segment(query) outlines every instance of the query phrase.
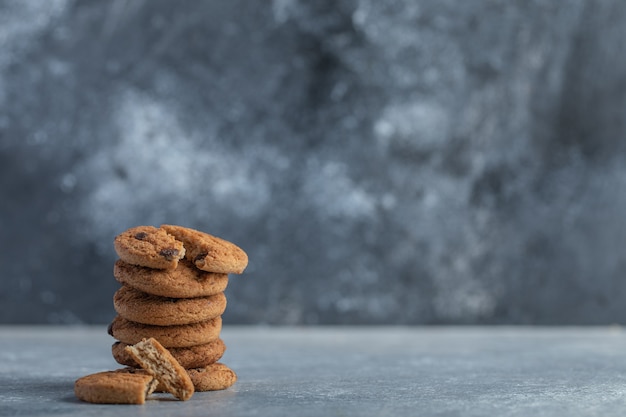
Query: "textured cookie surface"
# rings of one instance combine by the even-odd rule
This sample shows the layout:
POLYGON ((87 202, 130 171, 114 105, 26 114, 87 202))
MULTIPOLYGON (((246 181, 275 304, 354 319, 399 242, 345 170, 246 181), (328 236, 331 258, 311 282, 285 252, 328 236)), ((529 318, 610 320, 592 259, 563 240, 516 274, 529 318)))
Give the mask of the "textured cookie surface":
POLYGON ((248 257, 246 253, 236 245, 230 242, 206 233, 180 226, 170 225, 161 225, 162 228, 177 239, 183 242, 186 252, 185 257, 192 262, 198 268, 205 271, 221 273, 242 273, 248 264, 248 257))
POLYGON ((176 298, 187 298, 207 296, 223 292, 228 284, 228 275, 224 273, 214 273, 202 271, 195 267, 188 260, 181 260, 176 268, 172 270, 159 270, 136 266, 118 259, 114 266, 114 275, 118 282, 132 287, 146 293, 160 296, 176 298))
MULTIPOLYGON (((215 341, 200 345, 193 346, 185 348, 168 348, 171 355, 185 368, 198 368, 207 366, 216 362, 222 357, 226 349, 224 342, 220 339, 216 339, 215 341)), ((127 344, 118 341, 113 344, 111 349, 114 359, 120 364, 133 367, 139 366, 129 354, 124 350, 127 344)))
POLYGON ((152 268, 163 269, 174 269, 178 265, 178 261, 185 256, 185 250, 183 243, 172 236, 162 229, 151 226, 139 226, 127 230, 116 236, 114 240, 114 247, 116 252, 121 259, 131 264, 152 268))
POLYGON ((141 370, 127 369, 101 372, 85 376, 79 379, 75 382, 74 389, 76 397, 87 402, 105 404, 144 404, 147 396, 157 388, 158 382, 153 376, 146 372, 141 370))
MULTIPOLYGON (((194 385, 196 392, 207 391, 214 391, 227 389, 235 383, 237 379, 237 375, 227 366, 221 363, 215 363, 202 368, 186 369, 194 385)), ((163 392, 167 390, 162 384, 158 384, 156 391, 159 392, 163 392)))
POLYGON ((223 292, 207 297, 185 298, 174 298, 151 295, 128 286, 123 286, 114 294, 114 307, 120 316, 128 320, 140 323, 163 326, 195 323, 208 320, 219 316, 225 311, 227 301, 223 292))
POLYGON ((114 319, 109 326, 108 331, 111 336, 118 340, 127 344, 133 345, 145 338, 154 338, 166 348, 175 347, 187 347, 209 343, 219 338, 222 325, 222 320, 220 316, 203 322, 183 325, 167 326, 161 326, 149 325, 133 322, 125 319, 118 315, 114 319))
POLYGON ((190 399, 194 392, 194 386, 187 372, 165 348, 153 338, 145 339, 134 345, 125 347, 126 352, 145 370, 157 379, 163 387, 177 398, 184 401, 190 399))
POLYGON ((187 371, 194 385, 196 391, 212 391, 225 389, 233 385, 237 379, 237 374, 227 366, 221 363, 215 363, 202 368, 187 369, 187 371))

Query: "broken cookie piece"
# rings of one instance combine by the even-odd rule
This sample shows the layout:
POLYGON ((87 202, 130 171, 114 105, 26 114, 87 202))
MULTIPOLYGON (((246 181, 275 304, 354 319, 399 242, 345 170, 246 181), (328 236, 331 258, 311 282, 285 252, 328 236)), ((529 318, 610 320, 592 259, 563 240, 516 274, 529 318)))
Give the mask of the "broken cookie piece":
POLYGON ((131 264, 150 268, 172 270, 176 268, 179 260, 185 256, 185 249, 182 242, 162 229, 151 226, 138 226, 127 230, 115 237, 114 242, 114 247, 116 252, 122 260, 131 264))
POLYGON ((167 391, 171 393, 177 398, 183 401, 188 400, 194 394, 194 385, 190 377, 186 371, 170 353, 154 338, 144 339, 136 344, 125 347, 125 351, 146 371, 159 381, 161 385, 167 391))
POLYGON ((208 272, 242 274, 248 263, 248 258, 247 253, 233 243, 203 232, 180 226, 163 224, 161 228, 178 240, 183 242, 186 252, 185 257, 190 261, 199 269, 208 272))
POLYGON ((85 376, 79 379, 75 382, 74 389, 76 397, 83 401, 101 404, 144 404, 146 399, 156 388, 158 384, 158 380, 144 370, 128 368, 118 370, 101 372, 85 376))

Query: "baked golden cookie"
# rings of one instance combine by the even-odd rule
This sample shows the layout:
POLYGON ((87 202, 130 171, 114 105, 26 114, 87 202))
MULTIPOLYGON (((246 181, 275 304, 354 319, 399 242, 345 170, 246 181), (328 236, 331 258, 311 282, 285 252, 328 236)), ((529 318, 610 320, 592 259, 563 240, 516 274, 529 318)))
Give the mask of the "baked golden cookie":
POLYGON ((178 261, 185 256, 185 249, 182 242, 167 233, 164 229, 156 228, 152 226, 139 226, 127 230, 116 236, 114 240, 114 248, 119 257, 130 264, 159 269, 174 269, 178 265, 178 261))
MULTIPOLYGON (((237 379, 235 372, 225 365, 221 363, 215 363, 202 368, 186 369, 193 383, 196 392, 209 391, 214 391, 227 389, 235 383, 237 379)), ((156 392, 165 392, 166 388, 161 384, 156 387, 156 392)))
POLYGON ((206 233, 180 226, 170 225, 161 225, 161 228, 184 244, 186 252, 185 255, 186 259, 192 261, 196 267, 204 271, 222 273, 233 273, 242 274, 248 263, 248 256, 242 249, 232 243, 206 233))
POLYGON ((225 389, 233 385, 237 379, 237 374, 227 366, 218 362, 202 368, 186 369, 194 385, 196 391, 212 391, 225 389))
MULTIPOLYGON (((199 345, 183 348, 170 348, 168 349, 172 356, 186 369, 204 367, 218 361, 223 355, 227 347, 220 338, 206 344, 199 345)), ((134 367, 139 366, 129 354, 124 350, 127 344, 122 342, 117 341, 112 346, 112 355, 117 362, 123 365, 134 367)))
POLYGON ((125 319, 118 315, 114 319, 108 327, 108 333, 116 339, 127 344, 133 345, 145 338, 154 338, 160 342, 165 348, 176 347, 187 347, 209 343, 219 338, 222 325, 222 320, 220 316, 206 321, 191 324, 168 326, 161 326, 149 325, 133 322, 125 319))
POLYGON ((157 388, 158 382, 154 377, 145 371, 141 370, 125 368, 120 370, 100 372, 82 377, 75 381, 74 390, 76 397, 83 401, 92 403, 109 404, 144 404, 147 396, 151 394, 157 388))
POLYGON ((159 385, 163 386, 165 390, 171 393, 177 398, 183 401, 190 399, 194 392, 194 386, 187 372, 163 346, 153 338, 145 339, 134 345, 125 347, 126 352, 146 371, 159 381, 159 385))
POLYGON ((114 307, 118 314, 128 320, 139 323, 163 326, 173 325, 188 324, 204 321, 220 316, 225 310, 227 302, 224 292, 207 297, 185 298, 174 298, 157 296, 145 293, 128 286, 123 286, 114 294, 114 307))
POLYGON ((208 296, 223 292, 228 284, 228 275, 224 273, 214 273, 202 271, 196 268, 188 260, 181 260, 176 268, 172 270, 159 270, 136 266, 118 259, 114 266, 114 275, 118 282, 150 294, 166 297, 179 298, 188 298, 208 296))

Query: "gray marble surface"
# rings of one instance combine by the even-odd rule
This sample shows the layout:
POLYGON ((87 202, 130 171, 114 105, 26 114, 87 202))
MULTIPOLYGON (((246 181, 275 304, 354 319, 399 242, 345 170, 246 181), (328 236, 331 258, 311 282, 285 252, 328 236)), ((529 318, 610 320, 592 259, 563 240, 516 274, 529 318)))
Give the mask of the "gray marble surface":
POLYGON ((222 361, 238 372, 239 381, 228 390, 195 394, 189 402, 178 402, 165 395, 155 396, 143 406, 95 405, 80 402, 73 395, 73 380, 86 374, 117 367, 108 350, 112 341, 104 327, 8 327, 0 327, 0 416, 46 415, 107 416, 113 415, 188 416, 371 416, 393 415, 484 416, 623 415, 626 407, 626 332, 620 327, 585 328, 473 327, 226 327, 221 335, 229 348, 222 361))

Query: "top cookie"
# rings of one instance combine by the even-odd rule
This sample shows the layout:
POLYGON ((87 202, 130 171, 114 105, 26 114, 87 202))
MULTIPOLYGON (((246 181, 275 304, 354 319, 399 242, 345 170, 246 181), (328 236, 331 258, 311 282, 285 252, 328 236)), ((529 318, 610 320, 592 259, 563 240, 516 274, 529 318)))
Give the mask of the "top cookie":
POLYGON ((198 269, 209 272, 222 273, 232 273, 241 274, 245 269, 248 263, 248 256, 241 248, 230 242, 199 231, 179 226, 171 225, 161 225, 161 229, 183 242, 185 249, 185 257, 192 262, 198 269))
POLYGON ((178 266, 178 261, 185 256, 185 249, 182 242, 166 232, 166 230, 150 226, 138 226, 127 230, 115 237, 114 242, 115 251, 122 260, 130 264, 142 266, 157 269, 174 269, 178 266))

